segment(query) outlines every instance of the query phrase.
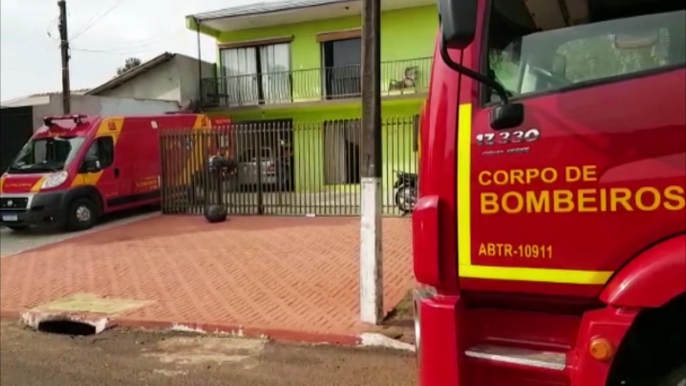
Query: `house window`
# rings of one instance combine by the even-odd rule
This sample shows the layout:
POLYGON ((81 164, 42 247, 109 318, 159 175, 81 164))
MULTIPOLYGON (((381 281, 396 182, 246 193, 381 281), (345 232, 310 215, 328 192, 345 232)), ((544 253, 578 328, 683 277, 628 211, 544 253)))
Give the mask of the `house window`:
POLYGON ((322 42, 322 62, 324 67, 323 80, 327 99, 346 98, 361 96, 361 38, 351 38, 351 39, 327 41, 322 42))
POLYGON ((324 153, 325 183, 328 185, 347 184, 356 184, 360 183, 360 162, 361 124, 359 119, 355 120, 335 121, 328 121, 324 123, 324 153))
POLYGON ((290 43, 279 43, 266 45, 221 49, 221 57, 222 77, 227 96, 230 104, 241 105, 283 103, 291 102, 290 43))

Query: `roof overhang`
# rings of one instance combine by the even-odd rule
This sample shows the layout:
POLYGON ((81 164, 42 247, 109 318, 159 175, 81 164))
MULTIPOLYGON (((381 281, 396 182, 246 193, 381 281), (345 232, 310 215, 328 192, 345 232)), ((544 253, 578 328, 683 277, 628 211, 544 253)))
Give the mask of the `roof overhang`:
MULTIPOLYGON (((300 23, 311 21, 339 18, 349 16, 356 16, 361 14, 362 1, 357 0, 293 0, 276 2, 255 4, 187 16, 188 25, 190 29, 197 30, 196 21, 200 23, 202 32, 213 36, 218 32, 243 30, 300 23)), ((426 6, 435 4, 435 0, 381 0, 382 11, 386 11, 426 6)))

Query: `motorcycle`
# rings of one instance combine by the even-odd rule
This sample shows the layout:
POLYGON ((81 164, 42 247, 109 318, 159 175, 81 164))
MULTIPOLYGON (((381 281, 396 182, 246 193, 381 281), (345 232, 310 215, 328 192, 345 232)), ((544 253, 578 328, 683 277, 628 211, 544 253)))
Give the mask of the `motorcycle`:
POLYGON ((396 179, 394 184, 395 194, 395 204, 402 213, 404 215, 412 212, 416 204, 417 198, 417 186, 418 178, 417 174, 400 171, 395 171, 396 175, 396 179))

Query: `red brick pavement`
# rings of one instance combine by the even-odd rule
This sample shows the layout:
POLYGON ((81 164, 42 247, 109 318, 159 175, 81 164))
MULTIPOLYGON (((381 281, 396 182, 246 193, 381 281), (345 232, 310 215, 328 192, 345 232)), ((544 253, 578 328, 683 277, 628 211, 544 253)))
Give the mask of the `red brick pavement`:
MULTIPOLYGON (((366 329, 358 321, 358 288, 359 220, 355 218, 322 218, 236 217, 223 224, 208 224, 200 217, 161 216, 82 236, 39 249, 3 258, 0 262, 0 307, 3 315, 15 315, 36 306, 75 293, 92 293, 107 297, 154 301, 150 305, 117 317, 117 324, 148 327, 168 327, 175 323, 210 330, 226 331, 242 328, 245 334, 265 334, 284 339, 344 342, 366 329)), ((383 225, 385 305, 387 311, 397 304, 413 285, 411 257, 410 222, 406 219, 385 219, 383 225)))

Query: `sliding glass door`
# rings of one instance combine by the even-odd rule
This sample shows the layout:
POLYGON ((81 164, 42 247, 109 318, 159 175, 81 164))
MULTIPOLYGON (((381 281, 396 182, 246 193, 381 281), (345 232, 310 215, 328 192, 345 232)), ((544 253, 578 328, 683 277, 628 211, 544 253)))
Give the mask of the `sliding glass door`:
POLYGON ((264 103, 268 104, 273 103, 286 103, 291 101, 291 84, 290 61, 290 53, 289 44, 277 44, 260 47, 259 52, 261 67, 261 83, 264 103))
POLYGON ((248 47, 225 49, 221 50, 221 61, 222 73, 225 84, 225 89, 230 105, 247 105, 281 103, 290 102, 291 98, 290 49, 289 44, 275 44, 256 47, 248 47))

